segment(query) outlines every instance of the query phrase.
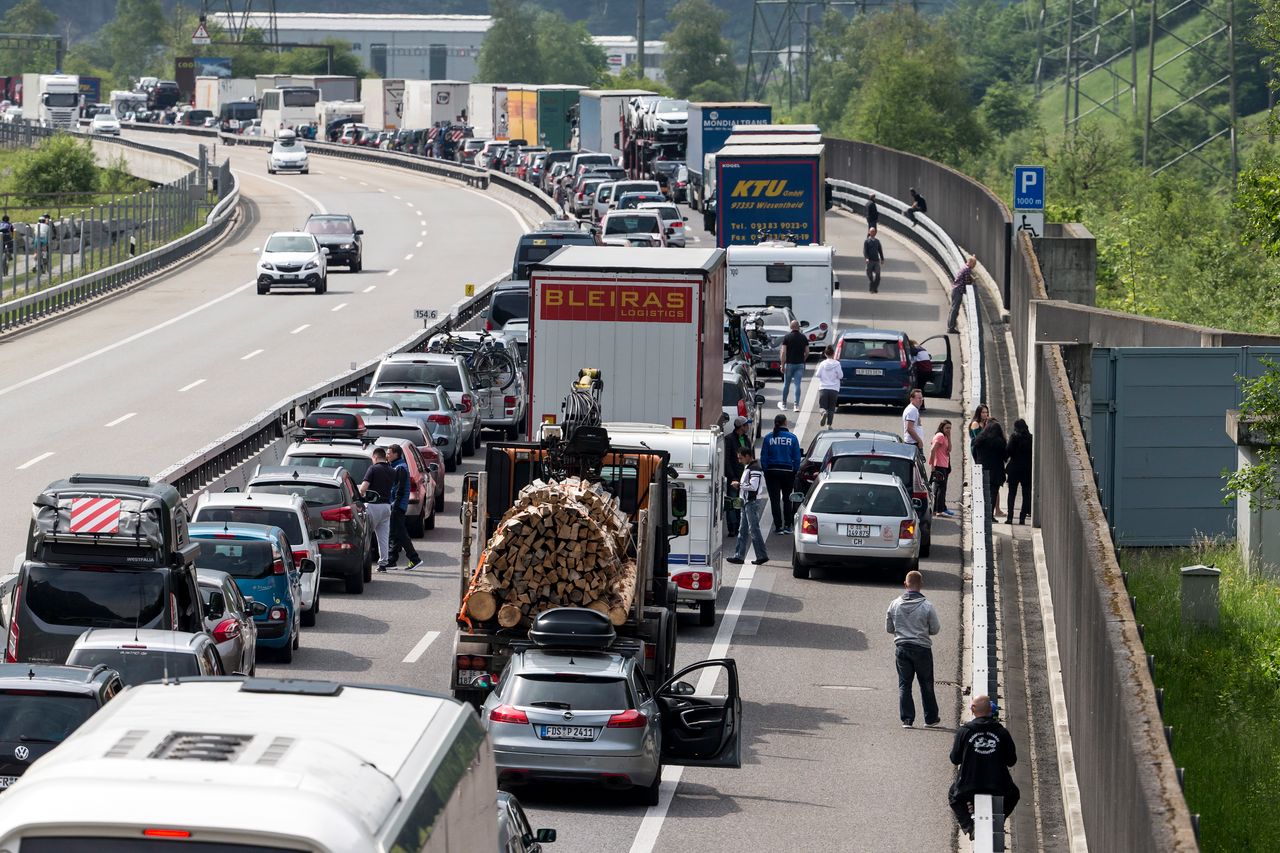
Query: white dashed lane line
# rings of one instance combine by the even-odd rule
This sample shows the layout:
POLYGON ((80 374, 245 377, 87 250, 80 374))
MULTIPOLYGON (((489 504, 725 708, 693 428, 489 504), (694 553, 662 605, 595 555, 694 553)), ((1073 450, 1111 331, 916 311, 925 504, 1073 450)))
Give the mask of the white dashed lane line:
POLYGON ((126 421, 136 416, 137 412, 132 412, 121 416, 105 424, 104 426, 110 428, 126 421))
POLYGON ((421 248, 423 245, 423 241, 418 241, 416 244, 415 248, 421 248))
POLYGON ((241 360, 248 360, 253 358, 265 351, 262 349, 257 349, 241 357, 241 360))
POLYGON ((394 268, 389 271, 388 270, 387 276, 390 277, 394 276, 398 271, 398 268, 394 268))
POLYGON ((440 631, 428 631, 410 651, 401 662, 410 664, 417 663, 433 641, 439 637, 440 631))
POLYGON ((372 291, 376 288, 376 285, 369 285, 369 286, 365 288, 362 292, 364 293, 368 293, 372 291))
POLYGON ((405 261, 409 261, 413 259, 413 254, 411 253, 407 255, 406 255, 404 259, 405 261))
POLYGON ((339 311, 346 307, 349 303, 344 302, 335 306, 330 310, 333 312, 339 311))
POLYGON ((177 390, 181 393, 188 391, 206 382, 207 380, 202 378, 194 381, 177 390))
POLYGON ((296 335, 310 327, 310 324, 303 324, 290 332, 291 335, 296 335))
POLYGON ((17 470, 24 470, 54 455, 54 451, 48 451, 29 460, 21 465, 17 466, 17 470))

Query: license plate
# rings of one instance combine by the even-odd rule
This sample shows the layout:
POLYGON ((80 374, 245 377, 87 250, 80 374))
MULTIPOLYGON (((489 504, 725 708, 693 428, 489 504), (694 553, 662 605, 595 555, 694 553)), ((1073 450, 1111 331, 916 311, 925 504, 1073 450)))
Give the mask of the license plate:
POLYGON ((283 279, 290 280, 295 280, 299 277, 297 274, 287 273, 283 275, 283 279))
POLYGON ((884 376, 884 369, 866 368, 857 368, 855 371, 855 375, 868 376, 884 376))
POLYGON ((487 671, 480 671, 460 670, 457 677, 459 685, 468 685, 472 684, 478 679, 488 675, 487 671))
POLYGON ((19 777, 9 776, 0 776, 0 790, 6 789, 17 782, 19 777))
POLYGON ((582 726, 545 725, 540 727, 540 737, 544 739, 586 741, 594 740, 597 731, 594 727, 582 726))
POLYGON ((855 524, 847 526, 847 534, 852 537, 858 537, 865 538, 871 535, 872 529, 870 525, 863 525, 855 524))

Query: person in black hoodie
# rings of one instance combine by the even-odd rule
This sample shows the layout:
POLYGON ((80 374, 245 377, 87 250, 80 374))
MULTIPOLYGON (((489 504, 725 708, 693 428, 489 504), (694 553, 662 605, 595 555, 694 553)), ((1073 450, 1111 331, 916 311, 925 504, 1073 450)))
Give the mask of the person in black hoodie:
POLYGON ((1020 486, 1022 490, 1022 508, 1018 524, 1025 524, 1030 511, 1030 494, 1033 440, 1026 423, 1023 419, 1016 419, 1007 446, 1006 456, 1007 460, 1006 471, 1009 486, 1007 519, 1011 525, 1013 522, 1015 499, 1020 486))
POLYGON ((1002 427, 998 421, 992 417, 973 441, 973 453, 975 462, 988 470, 990 478, 990 488, 987 497, 988 517, 1003 518, 998 497, 999 491, 1004 482, 1004 466, 1007 450, 1007 443, 1002 427))
POLYGON ((949 803, 963 831, 972 839, 974 827, 971 811, 974 795, 985 794, 1003 797, 1003 813, 1006 818, 1012 813, 1020 798, 1020 792, 1009 771, 1017 760, 1015 744, 1008 731, 993 718, 994 704, 987 695, 978 695, 972 700, 971 709, 975 719, 963 724, 957 729, 950 754, 950 761, 959 768, 949 791, 949 803))
POLYGON ((864 241, 864 256, 870 292, 877 293, 881 279, 881 266, 884 260, 883 246, 877 237, 877 230, 875 226, 871 226, 864 241))

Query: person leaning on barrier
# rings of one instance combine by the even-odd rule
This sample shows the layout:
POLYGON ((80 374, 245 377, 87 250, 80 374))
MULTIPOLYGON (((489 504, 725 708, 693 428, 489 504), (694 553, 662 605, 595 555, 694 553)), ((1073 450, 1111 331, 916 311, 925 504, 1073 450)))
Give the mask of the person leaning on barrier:
POLYGON ((965 290, 974 284, 973 270, 977 267, 977 257, 969 254, 965 263, 957 273, 952 283, 950 311, 947 324, 947 333, 958 334, 957 322, 960 309, 964 299, 965 290))
POLYGON ((1008 731, 994 719, 995 704, 987 695, 977 695, 969 707, 975 718, 957 728, 950 754, 950 762, 958 767, 957 775, 949 790, 949 803, 963 831, 972 839, 974 831, 972 811, 974 796, 984 794, 1003 797, 1003 814, 1005 819, 1012 813, 1020 798, 1020 792, 1009 771, 1017 760, 1015 744, 1008 731))

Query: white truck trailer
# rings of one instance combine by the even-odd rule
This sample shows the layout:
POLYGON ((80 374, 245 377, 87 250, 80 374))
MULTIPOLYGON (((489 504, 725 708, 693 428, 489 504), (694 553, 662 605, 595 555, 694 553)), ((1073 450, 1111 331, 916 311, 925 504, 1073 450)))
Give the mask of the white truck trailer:
POLYGON ((427 129, 441 122, 456 122, 468 108, 469 83, 445 80, 438 81, 406 80, 404 91, 404 127, 412 129, 427 129))
POLYGON ((223 105, 234 102, 255 98, 257 93, 256 80, 245 78, 222 78, 214 76, 197 76, 196 80, 195 95, 195 109, 210 110, 216 117, 221 115, 223 105))
POLYGON ((405 80, 399 79, 366 78, 361 81, 360 101, 364 106, 364 122, 371 128, 381 130, 398 130, 403 127, 405 80))

